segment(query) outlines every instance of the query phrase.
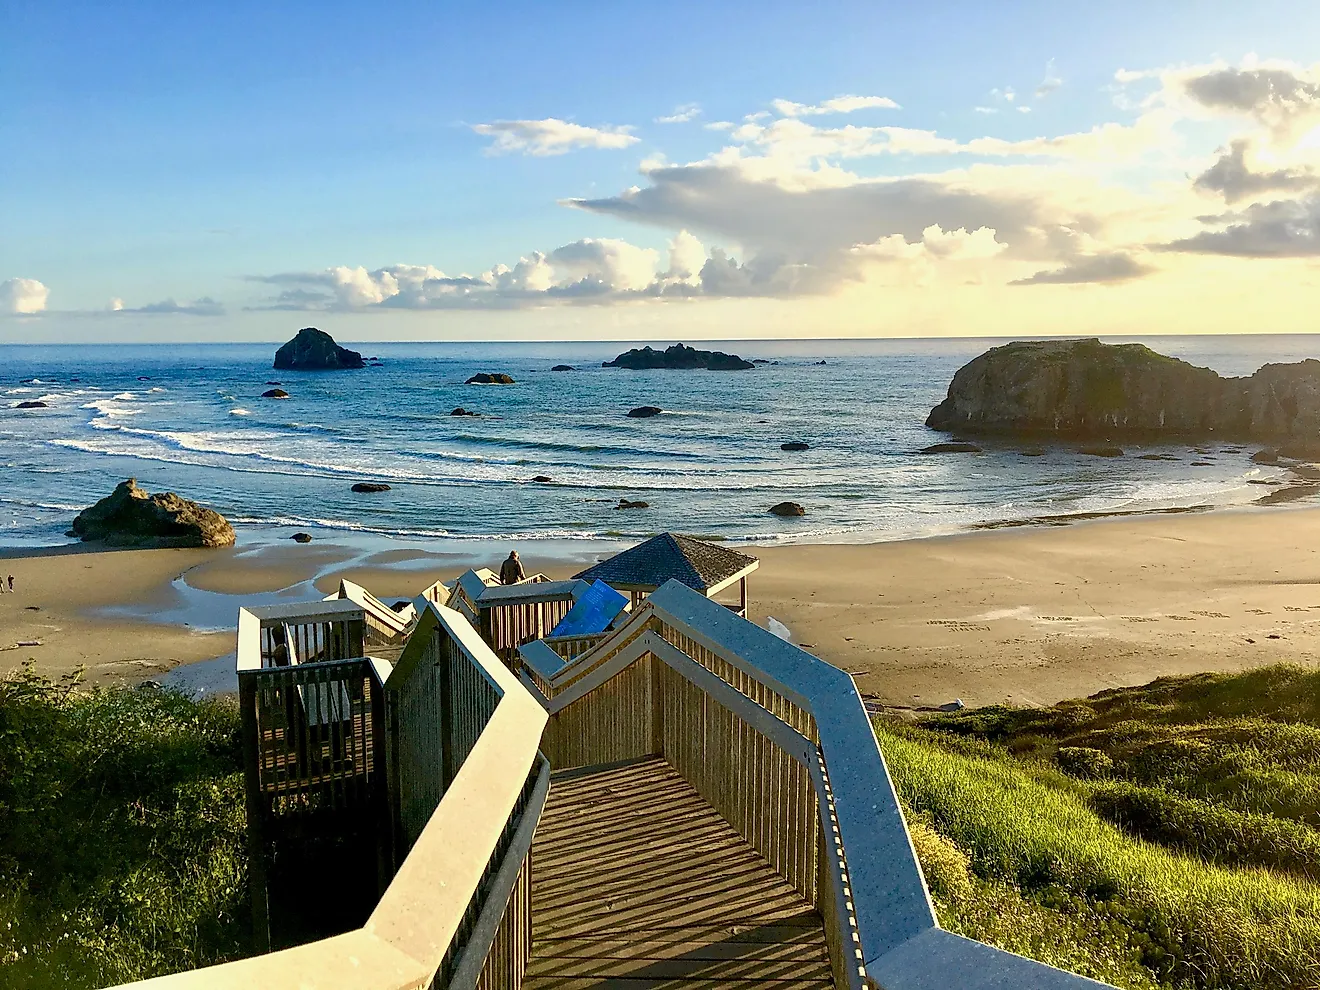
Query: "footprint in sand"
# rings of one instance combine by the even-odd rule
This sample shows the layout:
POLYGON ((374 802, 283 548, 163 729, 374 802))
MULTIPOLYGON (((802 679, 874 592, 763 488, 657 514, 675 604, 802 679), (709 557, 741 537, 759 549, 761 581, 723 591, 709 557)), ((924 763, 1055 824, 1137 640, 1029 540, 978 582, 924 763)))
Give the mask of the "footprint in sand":
POLYGON ((1196 621, 1192 616, 1176 615, 1167 615, 1166 618, 1179 621, 1196 621))
POLYGON ((1158 621, 1158 617, 1140 616, 1122 616, 1123 619, 1130 622, 1154 622, 1158 621))
POLYGON ((1246 609, 1248 613, 1260 615, 1265 615, 1272 614, 1267 610, 1257 608, 1246 609))
POLYGON ((1075 617, 1067 616, 1053 616, 1045 615, 1039 617, 1040 621, 1059 622, 1068 622, 1077 621, 1075 617))
POLYGON ((1306 607, 1284 606, 1285 611, 1298 612, 1302 612, 1310 610, 1306 607))
POLYGON ((985 631, 989 632, 991 627, 987 625, 955 620, 928 620, 928 624, 941 626, 957 632, 985 631))
POLYGON ((1223 613, 1215 611, 1192 610, 1192 614, 1194 615, 1211 618, 1229 618, 1229 616, 1223 613))

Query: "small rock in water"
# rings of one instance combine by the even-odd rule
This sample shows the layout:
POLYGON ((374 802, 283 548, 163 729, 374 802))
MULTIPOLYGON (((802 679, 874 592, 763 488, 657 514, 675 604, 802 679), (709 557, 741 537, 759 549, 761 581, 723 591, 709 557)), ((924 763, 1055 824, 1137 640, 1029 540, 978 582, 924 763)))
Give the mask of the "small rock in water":
POLYGON ((516 384, 515 380, 507 374, 501 373, 478 373, 468 379, 464 384, 492 384, 507 385, 516 384))
POLYGON ((658 415, 664 411, 660 407, 650 406, 641 406, 630 410, 626 415, 631 418, 649 418, 658 415))
POLYGON ((821 366, 827 365, 827 361, 823 359, 813 363, 816 365, 821 366))
POLYGON ((1201 460, 1190 462, 1190 466, 1213 466, 1213 462, 1209 461, 1201 460))
POLYGON ((1150 461, 1177 461, 1181 459, 1177 456, 1165 453, 1150 453, 1146 454, 1138 455, 1138 459, 1150 461))
POLYGON ((545 483, 549 483, 553 480, 550 476, 542 475, 537 475, 532 478, 532 482, 545 483))
POLYGON ((1253 463, 1270 465, 1277 464, 1279 457, 1279 452, 1273 448, 1264 448, 1251 455, 1250 459, 1253 463))
POLYGON ((803 451, 808 450, 810 446, 808 443, 799 441, 786 442, 781 444, 781 450, 786 451, 803 451))
POLYGON ((281 399, 287 399, 291 397, 286 391, 280 388, 274 388, 262 393, 262 398, 281 399))
POLYGON ((1038 457, 1043 456, 1047 453, 1045 449, 1038 447, 1031 447, 1019 451, 1020 456, 1029 457, 1038 457))
POLYGON ((1084 455, 1100 457, 1119 457, 1124 456, 1124 451, 1121 447, 1113 445, 1098 445, 1079 448, 1077 452, 1084 455))
POLYGON ((294 541, 303 544, 311 542, 313 538, 311 535, 305 532, 300 532, 293 534, 290 538, 294 541))
POLYGON ((391 490, 390 485, 383 483, 360 482, 352 485, 351 490, 358 493, 372 493, 383 492, 391 490))
POLYGON ((48 408, 48 404, 42 401, 36 400, 28 400, 17 403, 16 409, 29 409, 48 408))
POLYGON ((918 453, 923 454, 957 453, 961 452, 970 453, 981 453, 983 449, 973 443, 959 442, 944 442, 930 445, 919 450, 918 453))
POLYGON ((566 364, 559 364, 552 367, 551 370, 556 372, 575 371, 576 367, 566 364))
POLYGON ((450 416, 466 416, 475 417, 481 415, 475 411, 471 411, 467 410, 463 407, 457 407, 451 411, 450 416))
POLYGON ((790 501, 784 501, 773 506, 769 509, 769 513, 784 517, 805 516, 805 509, 801 504, 790 501))
POLYGON ((274 380, 269 380, 264 383, 269 386, 281 386, 283 382, 274 380))
POLYGON ((634 501, 621 498, 615 508, 616 510, 627 509, 644 509, 649 508, 649 503, 645 501, 634 501))

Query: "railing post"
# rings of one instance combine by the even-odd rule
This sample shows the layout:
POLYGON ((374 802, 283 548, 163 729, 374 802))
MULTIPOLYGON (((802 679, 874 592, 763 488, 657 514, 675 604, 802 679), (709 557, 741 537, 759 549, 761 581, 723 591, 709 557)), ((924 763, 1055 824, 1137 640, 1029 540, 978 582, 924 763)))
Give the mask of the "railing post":
POLYGON ((257 675, 239 672, 239 693, 245 776, 245 801, 247 820, 247 839, 249 863, 249 876, 254 948, 259 952, 269 952, 270 944, 268 886, 264 829, 265 805, 260 775, 260 729, 257 718, 257 675))
POLYGON ((372 764, 371 789, 374 808, 377 854, 378 889, 382 896, 392 879, 395 869, 394 837, 395 833, 390 797, 390 776, 389 772, 387 710, 384 682, 377 676, 374 666, 367 660, 366 669, 371 695, 370 711, 372 764))

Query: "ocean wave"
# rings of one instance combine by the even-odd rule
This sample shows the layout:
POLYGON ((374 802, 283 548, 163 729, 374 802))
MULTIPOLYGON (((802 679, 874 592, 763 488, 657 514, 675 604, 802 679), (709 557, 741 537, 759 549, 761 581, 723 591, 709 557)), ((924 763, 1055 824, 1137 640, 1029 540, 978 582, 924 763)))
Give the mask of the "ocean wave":
POLYGON ((33 501, 4 496, 0 496, 0 503, 28 508, 34 508, 65 512, 79 512, 88 507, 84 504, 70 504, 53 502, 33 501))
POLYGON ((229 414, 235 416, 247 416, 251 415, 249 410, 242 408, 236 408, 229 410, 229 414))
POLYGON ((440 528, 417 528, 373 526, 349 520, 306 518, 290 516, 239 516, 230 518, 231 523, 243 525, 315 528, 389 536, 445 538, 449 540, 479 542, 492 541, 643 539, 655 534, 649 531, 597 530, 553 528, 518 531, 482 533, 456 533, 440 528))
POLYGON ((137 401, 138 398, 136 394, 132 392, 123 392, 113 396, 112 398, 119 401, 137 401))
POLYGON ((162 387, 153 387, 148 390, 148 394, 157 393, 164 393, 168 391, 168 390, 162 387))

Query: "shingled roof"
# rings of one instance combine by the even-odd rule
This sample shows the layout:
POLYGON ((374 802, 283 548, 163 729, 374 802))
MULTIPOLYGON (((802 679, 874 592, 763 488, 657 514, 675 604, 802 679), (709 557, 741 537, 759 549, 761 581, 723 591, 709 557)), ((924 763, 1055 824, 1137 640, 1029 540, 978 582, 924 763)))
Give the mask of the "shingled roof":
POLYGON ((695 590, 705 593, 743 571, 757 566, 760 561, 755 557, 689 537, 670 533, 663 533, 574 575, 578 579, 589 581, 602 580, 616 588, 653 590, 673 578, 695 590))

